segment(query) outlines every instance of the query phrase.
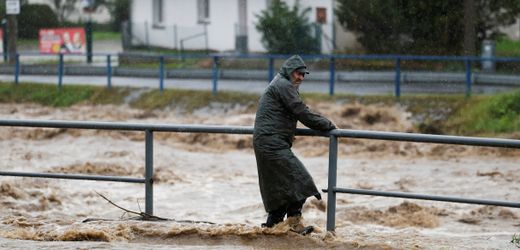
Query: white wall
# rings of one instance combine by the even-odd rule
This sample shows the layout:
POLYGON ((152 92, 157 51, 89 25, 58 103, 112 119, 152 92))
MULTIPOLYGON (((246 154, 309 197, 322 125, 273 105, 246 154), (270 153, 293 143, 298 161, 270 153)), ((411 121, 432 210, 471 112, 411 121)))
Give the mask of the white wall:
POLYGON ((248 47, 250 52, 265 52, 266 50, 261 42, 262 33, 257 32, 256 27, 255 27, 258 21, 256 15, 262 13, 260 12, 266 8, 266 0, 260 0, 254 1, 249 0, 247 8, 248 14, 248 47))
MULTIPOLYGON (((238 21, 238 0, 210 0, 210 22, 208 26, 208 33, 210 47, 222 51, 227 51, 235 49, 235 26, 238 21)), ((249 0, 248 3, 249 6, 249 0)))
POLYGON ((516 22, 510 26, 500 28, 500 31, 505 33, 507 36, 509 38, 513 40, 519 41, 520 39, 520 18, 518 18, 516 22))
MULTIPOLYGON (((204 25, 198 23, 197 0, 163 0, 164 16, 164 23, 159 27, 153 25, 152 10, 152 0, 132 0, 131 15, 133 34, 139 38, 134 40, 133 44, 148 44, 154 46, 173 48, 179 48, 181 39, 204 32, 204 25)), ((209 49, 220 51, 235 51, 235 31, 238 20, 238 0, 210 0, 210 18, 207 27, 209 49)), ((258 20, 256 15, 266 8, 266 0, 247 0, 248 46, 251 52, 266 52, 261 42, 261 34, 257 32, 255 26, 258 20)), ((332 39, 332 23, 333 19, 332 0, 301 0, 301 5, 313 8, 309 14, 309 20, 314 23, 316 19, 316 7, 325 7, 327 11, 327 22, 323 27, 323 32, 332 39)), ((188 49, 204 49, 206 43, 204 35, 196 38, 185 41, 183 48, 188 49)), ((330 53, 332 48, 329 41, 323 41, 323 53, 330 53)), ((287 0, 288 5, 292 6, 296 0, 287 0)))
MULTIPOLYGON (((353 32, 347 30, 343 28, 341 24, 339 22, 337 17, 335 17, 336 38, 336 42, 337 50, 341 51, 348 50, 358 50, 362 49, 362 48, 361 44, 357 41, 357 35, 353 32)), ((338 5, 338 3, 336 0, 335 3, 336 4, 335 9, 338 5)))

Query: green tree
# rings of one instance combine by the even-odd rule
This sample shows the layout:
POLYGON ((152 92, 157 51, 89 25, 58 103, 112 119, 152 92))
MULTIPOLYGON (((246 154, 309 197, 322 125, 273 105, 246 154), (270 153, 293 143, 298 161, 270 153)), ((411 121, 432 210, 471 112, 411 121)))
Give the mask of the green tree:
POLYGON ((104 7, 107 9, 110 14, 110 30, 112 31, 119 32, 121 28, 121 23, 124 21, 129 20, 130 10, 130 0, 94 0, 90 6, 91 10, 96 10, 97 8, 104 7))
MULTIPOLYGON (((369 53, 404 53, 427 54, 431 55, 438 54, 462 54, 464 45, 464 1, 425 1, 397 0, 393 1, 379 0, 364 1, 360 0, 338 0, 338 6, 336 10, 336 14, 341 25, 347 29, 356 33, 359 41, 369 53)), ((480 44, 483 39, 500 37, 498 27, 513 24, 520 12, 520 0, 476 0, 476 26, 474 31, 478 40, 473 42, 480 44)))
POLYGON ((56 15, 52 9, 48 5, 44 4, 25 4, 21 6, 20 13, 18 16, 18 37, 20 38, 35 39, 39 37, 39 30, 43 28, 54 28, 58 26, 58 19, 56 15))
POLYGON ((121 31, 121 23, 125 21, 129 20, 130 11, 130 0, 113 0, 111 1, 106 1, 105 5, 109 11, 111 16, 111 27, 112 31, 116 31, 117 32, 121 31))
POLYGON ((53 4, 54 10, 58 18, 59 23, 61 24, 65 22, 69 16, 78 11, 76 9, 77 0, 53 0, 53 4))
POLYGON ((309 8, 300 10, 299 0, 295 4, 291 9, 285 2, 278 0, 274 0, 267 9, 256 15, 258 21, 256 28, 262 35, 262 42, 270 53, 281 54, 313 54, 320 53, 318 41, 312 34, 313 27, 307 16, 311 9, 309 8))

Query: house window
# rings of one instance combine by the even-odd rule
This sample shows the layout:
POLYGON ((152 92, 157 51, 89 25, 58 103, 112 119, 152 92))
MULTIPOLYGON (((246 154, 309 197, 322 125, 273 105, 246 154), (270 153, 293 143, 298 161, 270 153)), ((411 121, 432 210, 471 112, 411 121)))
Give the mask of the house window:
POLYGON ((316 22, 322 24, 328 23, 327 22, 326 8, 321 7, 317 7, 316 10, 316 22))
POLYGON ((210 11, 209 0, 198 0, 197 5, 198 3, 198 22, 201 23, 209 23, 210 17, 210 11))
POLYGON ((153 22, 154 26, 161 26, 164 22, 163 7, 163 0, 153 0, 153 22))

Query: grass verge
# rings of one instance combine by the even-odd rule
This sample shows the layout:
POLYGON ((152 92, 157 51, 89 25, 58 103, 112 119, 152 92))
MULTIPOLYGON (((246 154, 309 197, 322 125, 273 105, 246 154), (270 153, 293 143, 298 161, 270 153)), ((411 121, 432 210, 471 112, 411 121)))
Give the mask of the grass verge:
POLYGON ((112 40, 121 41, 121 33, 117 32, 99 31, 94 31, 92 36, 94 41, 105 40, 112 40))
POLYGON ((497 40, 496 49, 496 55, 498 56, 511 57, 520 57, 520 41, 515 41, 508 39, 502 39, 498 41, 497 40))
POLYGON ((58 107, 67 107, 78 103, 101 104, 120 104, 124 102, 124 97, 128 95, 129 91, 128 89, 119 88, 110 90, 102 87, 88 86, 63 86, 60 90, 57 86, 53 85, 29 83, 23 83, 16 85, 12 83, 0 83, 0 103, 36 103, 47 106, 58 107))
POLYGON ((482 135, 489 135, 505 133, 512 133, 520 130, 520 91, 484 97, 474 97, 462 107, 446 121, 445 125, 447 129, 457 134, 482 135))
MULTIPOLYGON (((391 95, 358 96, 339 94, 332 97, 326 94, 303 94, 303 99, 311 106, 318 102, 331 102, 339 104, 347 103, 374 104, 389 106, 399 105, 411 113, 413 121, 421 133, 485 136, 492 136, 498 134, 508 134, 520 131, 520 91, 490 96, 484 95, 476 95, 468 99, 461 95, 406 95, 397 100, 391 95)), ((36 103, 47 106, 58 107, 66 107, 77 104, 113 104, 117 105, 125 103, 125 98, 138 91, 143 90, 127 88, 116 88, 108 89, 104 87, 83 85, 65 86, 60 90, 54 85, 23 83, 16 85, 12 83, 0 83, 0 103, 36 103)), ((210 105, 215 102, 244 105, 254 112, 260 94, 255 94, 236 92, 220 92, 216 96, 210 91, 167 89, 163 91, 153 90, 145 92, 129 103, 130 107, 150 110, 157 109, 174 108, 184 112, 190 112, 210 105)))

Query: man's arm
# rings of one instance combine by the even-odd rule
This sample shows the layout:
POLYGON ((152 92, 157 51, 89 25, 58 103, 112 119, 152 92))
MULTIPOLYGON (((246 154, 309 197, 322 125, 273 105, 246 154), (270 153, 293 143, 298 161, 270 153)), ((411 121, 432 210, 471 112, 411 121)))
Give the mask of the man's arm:
POLYGON ((279 93, 280 93, 280 97, 285 106, 296 116, 298 120, 308 127, 312 129, 318 130, 325 131, 331 130, 336 128, 335 124, 328 119, 321 115, 310 110, 300 97, 298 93, 295 88, 290 85, 281 85, 279 93))

